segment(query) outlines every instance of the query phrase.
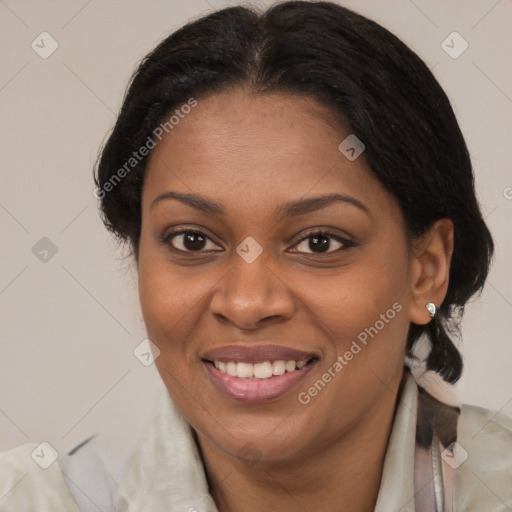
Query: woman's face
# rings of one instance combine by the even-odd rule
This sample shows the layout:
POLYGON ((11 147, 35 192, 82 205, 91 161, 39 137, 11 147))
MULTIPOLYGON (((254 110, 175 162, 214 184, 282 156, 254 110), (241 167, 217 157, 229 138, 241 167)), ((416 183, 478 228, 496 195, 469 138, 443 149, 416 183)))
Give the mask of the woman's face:
POLYGON ((142 227, 138 263, 140 299, 148 336, 161 352, 155 363, 170 395, 199 436, 226 453, 242 458, 283 459, 304 455, 339 438, 369 419, 384 402, 393 403, 401 377, 411 304, 410 258, 403 219, 397 202, 370 173, 362 157, 351 161, 337 148, 348 135, 328 121, 329 111, 311 99, 278 94, 258 96, 240 90, 213 95, 201 100, 163 138, 152 152, 143 189, 142 227))

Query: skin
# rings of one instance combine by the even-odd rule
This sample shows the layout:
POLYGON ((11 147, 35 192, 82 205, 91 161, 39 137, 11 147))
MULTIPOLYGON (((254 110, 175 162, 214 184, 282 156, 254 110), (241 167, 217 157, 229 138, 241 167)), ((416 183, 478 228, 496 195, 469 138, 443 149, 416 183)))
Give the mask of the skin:
POLYGON ((386 449, 403 374, 403 362, 409 322, 424 324, 431 320, 424 305, 430 301, 440 305, 446 293, 454 230, 450 220, 439 220, 420 240, 408 241, 401 211, 394 197, 376 180, 361 157, 349 162, 337 147, 348 134, 331 119, 329 111, 313 99, 281 94, 259 96, 238 88, 199 99, 197 106, 152 150, 142 196, 142 226, 138 262, 140 301, 149 337, 162 351, 155 364, 171 396, 196 433, 210 488, 219 511, 317 510, 372 511, 376 503, 386 449), (200 356, 205 350, 235 343, 258 344, 272 343, 318 354, 318 362, 298 388, 274 400, 256 404, 241 403, 224 395, 211 383, 200 356), (308 389, 346 352, 359 333, 371 326, 397 302, 403 309, 305 406, 298 401, 298 393, 308 389), (338 201, 315 211, 281 219, 274 212, 282 203, 334 192, 357 199, 368 211, 338 201), (224 214, 205 213, 174 199, 154 200, 167 191, 199 194, 224 206, 224 214), (170 230, 197 229, 210 238, 200 250, 186 252, 182 235, 163 242, 170 230), (331 238, 328 254, 300 239, 325 227, 353 243, 344 245, 331 238), (235 249, 249 235, 264 249, 256 260, 248 264, 235 249))

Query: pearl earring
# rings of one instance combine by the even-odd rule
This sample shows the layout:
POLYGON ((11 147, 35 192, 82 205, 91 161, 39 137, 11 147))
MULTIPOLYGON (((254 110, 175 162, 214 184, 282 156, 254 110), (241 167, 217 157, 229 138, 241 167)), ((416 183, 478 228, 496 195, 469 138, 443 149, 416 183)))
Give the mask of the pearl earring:
POLYGON ((425 305, 425 306, 428 311, 431 318, 432 318, 435 316, 436 312, 436 307, 434 303, 430 302, 425 305))

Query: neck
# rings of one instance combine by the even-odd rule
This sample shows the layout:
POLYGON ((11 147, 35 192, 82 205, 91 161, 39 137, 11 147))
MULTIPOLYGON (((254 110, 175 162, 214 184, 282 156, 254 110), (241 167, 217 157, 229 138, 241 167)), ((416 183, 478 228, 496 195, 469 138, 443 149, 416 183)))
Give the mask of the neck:
POLYGON ((350 512, 370 512, 374 510, 380 485, 387 446, 392 427, 402 375, 401 372, 393 381, 381 399, 354 428, 321 447, 316 446, 308 453, 302 453, 294 460, 278 461, 258 461, 254 464, 246 463, 225 453, 198 432, 198 442, 203 458, 211 494, 220 512, 266 512, 270 510, 284 510, 291 512, 309 510, 322 510, 350 512))

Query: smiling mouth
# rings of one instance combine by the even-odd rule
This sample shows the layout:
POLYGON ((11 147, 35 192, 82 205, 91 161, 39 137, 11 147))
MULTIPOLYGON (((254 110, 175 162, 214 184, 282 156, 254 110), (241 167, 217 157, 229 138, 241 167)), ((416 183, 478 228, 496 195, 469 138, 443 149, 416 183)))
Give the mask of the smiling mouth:
POLYGON ((215 388, 221 391, 223 395, 240 403, 259 403, 279 399, 290 394, 306 377, 314 368, 319 360, 316 356, 308 359, 290 360, 280 359, 254 362, 254 363, 242 361, 202 360, 208 375, 215 388))
POLYGON ((313 363, 318 358, 312 357, 308 359, 298 360, 271 360, 254 363, 216 360, 213 361, 205 360, 205 362, 215 367, 220 372, 227 375, 241 379, 254 380, 265 380, 284 375, 286 373, 296 372, 313 363))
POLYGON ((256 344, 238 343, 212 348, 200 354, 200 358, 211 382, 223 395, 240 402, 253 403, 271 400, 280 398, 288 394, 301 383, 319 362, 321 354, 315 351, 305 351, 294 348, 272 344, 256 344))

